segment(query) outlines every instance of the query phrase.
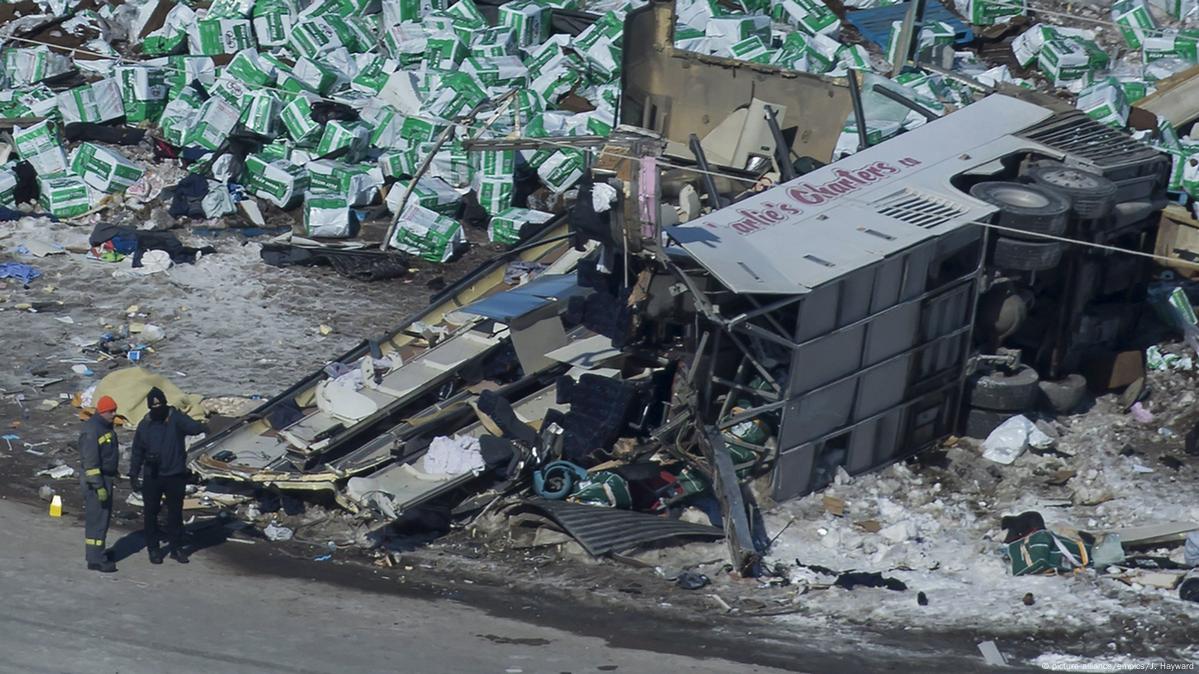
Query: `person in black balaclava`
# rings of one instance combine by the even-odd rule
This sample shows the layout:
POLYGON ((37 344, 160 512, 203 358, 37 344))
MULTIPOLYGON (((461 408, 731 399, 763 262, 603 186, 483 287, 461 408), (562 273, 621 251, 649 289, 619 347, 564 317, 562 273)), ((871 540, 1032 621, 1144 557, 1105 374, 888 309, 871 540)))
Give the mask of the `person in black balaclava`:
POLYGON ((187 476, 185 437, 208 432, 207 425, 193 419, 179 410, 169 406, 164 393, 159 388, 152 388, 147 396, 148 415, 139 423, 133 439, 130 473, 131 488, 142 491, 144 503, 144 534, 150 561, 155 564, 162 563, 158 517, 164 497, 167 514, 166 533, 171 557, 181 563, 187 563, 188 559, 183 549, 182 507, 187 476))

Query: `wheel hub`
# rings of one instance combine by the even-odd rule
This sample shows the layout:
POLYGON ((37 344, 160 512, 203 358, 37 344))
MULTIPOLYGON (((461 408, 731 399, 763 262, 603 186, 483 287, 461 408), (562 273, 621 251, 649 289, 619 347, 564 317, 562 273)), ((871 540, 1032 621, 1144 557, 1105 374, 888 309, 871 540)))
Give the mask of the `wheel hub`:
POLYGON ((1098 187, 1098 182, 1094 177, 1083 172, 1069 169, 1060 169, 1047 172, 1043 174, 1045 181, 1055 186, 1067 188, 1080 189, 1092 189, 1098 187))
POLYGON ((1042 208, 1050 205, 1051 201, 1045 196, 1032 190, 1016 186, 996 188, 992 193, 994 198, 1008 205, 1027 208, 1042 208))

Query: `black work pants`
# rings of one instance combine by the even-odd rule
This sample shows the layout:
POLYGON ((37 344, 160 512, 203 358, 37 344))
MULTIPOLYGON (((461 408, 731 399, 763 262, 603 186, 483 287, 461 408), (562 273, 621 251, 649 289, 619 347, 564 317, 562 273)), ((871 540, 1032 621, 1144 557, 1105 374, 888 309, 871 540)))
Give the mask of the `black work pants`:
POLYGON ((185 474, 166 476, 148 476, 144 479, 142 487, 144 518, 144 534, 148 551, 158 551, 161 538, 158 521, 159 513, 164 501, 167 516, 166 533, 170 551, 181 549, 183 534, 183 521, 182 514, 186 480, 185 474))

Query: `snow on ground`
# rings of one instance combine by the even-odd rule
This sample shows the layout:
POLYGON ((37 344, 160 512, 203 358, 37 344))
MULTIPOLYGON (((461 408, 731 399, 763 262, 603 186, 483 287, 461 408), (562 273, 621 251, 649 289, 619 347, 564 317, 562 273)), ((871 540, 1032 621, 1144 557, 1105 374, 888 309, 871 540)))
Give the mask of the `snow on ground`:
MULTIPOLYGON (((766 514, 767 530, 773 534, 791 523, 772 548, 767 563, 785 568, 794 587, 830 583, 835 579, 796 564, 818 565, 839 571, 877 571, 908 584, 908 592, 871 589, 808 591, 795 599, 805 610, 796 621, 827 617, 878 625, 917 625, 922 629, 965 629, 993 635, 1027 633, 1049 628, 1089 633, 1110 643, 1104 647, 1112 656, 1128 652, 1173 653, 1184 644, 1155 638, 1178 624, 1190 624, 1195 606, 1178 598, 1177 591, 1130 586, 1091 569, 1073 575, 1013 577, 1004 556, 1000 516, 1032 510, 1040 511, 1051 529, 1099 530, 1183 520, 1199 522, 1194 460, 1182 451, 1183 436, 1196 423, 1192 375, 1175 372, 1150 374, 1152 423, 1142 425, 1120 410, 1115 396, 1101 397, 1087 413, 1059 419, 1059 449, 1073 456, 1025 454, 1009 467, 983 459, 978 444, 965 439, 947 450, 941 465, 899 463, 873 474, 844 479, 820 492, 779 505, 766 514), (823 505, 826 495, 845 500, 844 516, 834 516, 823 505), (1163 456, 1177 457, 1184 464, 1177 471, 1160 462, 1163 456), (1062 486, 1050 485, 1070 469, 1077 474, 1062 486), (873 534, 858 523, 876 521, 881 530, 873 534), (924 591, 929 605, 919 606, 915 593, 924 591), (1029 607, 1022 601, 1029 592, 1036 602, 1029 607)), ((1153 555, 1182 559, 1178 548, 1152 551, 1153 555)))
MULTIPOLYGON (((73 226, 27 217, 17 222, 0 222, 0 242, 10 260, 36 266, 44 274, 25 289, 11 279, 0 293, 0 317, 9 343, 21 345, 0 388, 16 389, 13 381, 33 369, 47 370, 47 376, 66 376, 76 391, 86 386, 91 378, 76 376, 62 360, 81 357, 79 343, 118 329, 130 319, 162 326, 167 334, 143 365, 174 379, 183 390, 206 395, 273 395, 363 339, 382 335, 413 310, 425 304, 430 293, 423 283, 392 280, 373 283, 349 281, 324 268, 273 268, 259 259, 260 243, 242 238, 233 231, 213 239, 197 237, 183 230, 173 230, 187 246, 215 245, 219 253, 145 277, 129 276, 127 263, 92 262, 79 252, 39 258, 14 254, 16 246, 34 239, 85 250, 91 226, 73 226), (20 304, 57 303, 34 313, 17 308, 20 304), (134 304, 147 316, 128 319, 124 312, 134 304), (333 328, 329 335, 321 335, 321 324, 333 328)), ((107 363, 93 365, 97 379, 107 371, 107 363)))

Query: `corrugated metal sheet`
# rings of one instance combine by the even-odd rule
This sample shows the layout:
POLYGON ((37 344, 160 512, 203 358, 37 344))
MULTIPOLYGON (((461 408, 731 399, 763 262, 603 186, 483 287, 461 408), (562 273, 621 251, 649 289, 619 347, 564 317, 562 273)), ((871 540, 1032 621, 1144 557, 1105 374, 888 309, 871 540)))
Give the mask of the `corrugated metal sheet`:
POLYGON ((602 556, 610 553, 627 551, 641 544, 674 538, 717 540, 724 537, 724 532, 715 527, 680 521, 638 512, 578 504, 562 501, 538 500, 525 501, 526 506, 545 515, 557 523, 591 555, 602 556))

